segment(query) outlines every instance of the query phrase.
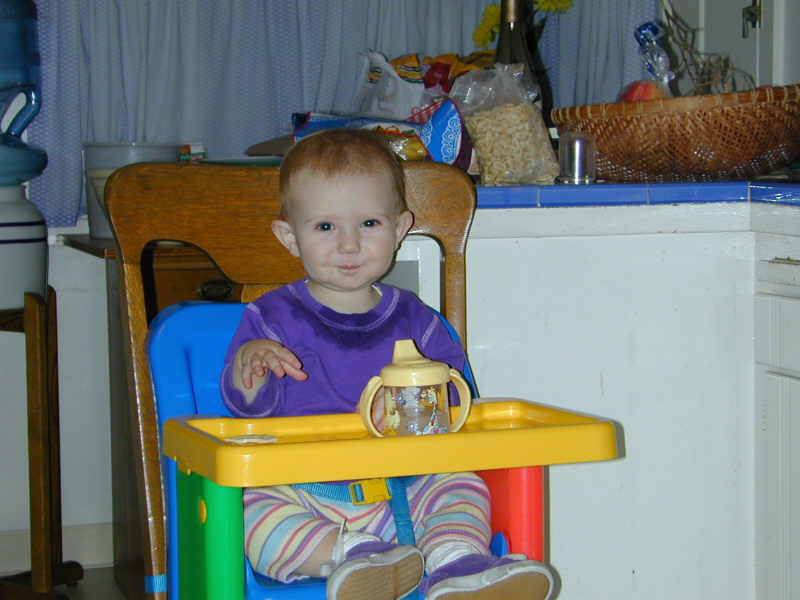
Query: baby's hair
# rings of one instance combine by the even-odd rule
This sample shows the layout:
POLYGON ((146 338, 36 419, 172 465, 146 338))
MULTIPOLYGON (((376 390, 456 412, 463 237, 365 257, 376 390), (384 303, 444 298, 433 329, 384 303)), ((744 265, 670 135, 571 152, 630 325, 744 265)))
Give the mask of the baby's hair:
POLYGON ((305 172, 326 177, 336 177, 343 175, 385 173, 389 175, 392 183, 394 199, 399 213, 407 209, 405 199, 405 180, 401 164, 389 145, 381 135, 372 131, 340 128, 324 130, 304 138, 291 147, 281 163, 279 180, 280 196, 280 219, 284 220, 288 218, 291 205, 291 188, 292 180, 298 173, 305 172))

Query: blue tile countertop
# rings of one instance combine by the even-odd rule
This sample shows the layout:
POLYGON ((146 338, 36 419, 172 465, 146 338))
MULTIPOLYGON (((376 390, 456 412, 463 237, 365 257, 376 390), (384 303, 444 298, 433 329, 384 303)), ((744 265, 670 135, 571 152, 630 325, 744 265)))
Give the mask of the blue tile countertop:
POLYGON ((740 202, 764 202, 800 206, 800 183, 751 182, 711 182, 703 183, 625 184, 600 184, 577 186, 564 185, 534 186, 477 187, 477 207, 482 209, 499 208, 564 207, 677 204, 683 203, 740 202))

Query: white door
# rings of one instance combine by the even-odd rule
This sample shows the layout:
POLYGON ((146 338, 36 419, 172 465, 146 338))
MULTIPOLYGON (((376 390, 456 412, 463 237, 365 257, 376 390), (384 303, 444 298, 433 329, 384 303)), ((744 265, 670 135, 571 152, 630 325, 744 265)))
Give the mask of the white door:
MULTIPOLYGON (((800 52, 800 2, 796 0, 671 0, 675 10, 689 26, 698 28, 697 43, 698 50, 705 52, 726 52, 734 65, 752 75, 757 85, 780 85, 800 83, 800 63, 796 58, 800 52), (754 28, 743 22, 742 9, 754 4, 760 4, 760 25, 754 28), (743 36, 743 26, 747 28, 747 37, 743 36)), ((684 92, 690 85, 682 81, 679 88, 684 92)))

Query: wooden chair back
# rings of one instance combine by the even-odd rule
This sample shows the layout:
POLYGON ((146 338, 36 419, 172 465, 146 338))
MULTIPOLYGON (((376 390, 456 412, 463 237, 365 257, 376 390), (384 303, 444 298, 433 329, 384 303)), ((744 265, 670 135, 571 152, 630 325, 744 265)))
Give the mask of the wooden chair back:
MULTIPOLYGON (((157 419, 145 349, 148 321, 145 280, 146 258, 157 240, 193 245, 204 251, 229 279, 243 286, 242 301, 247 301, 268 290, 304 277, 302 266, 272 235, 270 225, 278 212, 278 167, 270 167, 160 163, 142 163, 126 166, 112 173, 105 190, 106 207, 116 240, 122 325, 126 356, 132 439, 143 542, 144 577, 157 577, 166 573, 165 542, 157 419)), ((466 344, 465 249, 477 197, 471 179, 460 169, 437 163, 406 163, 407 203, 415 218, 410 234, 430 236, 439 244, 442 258, 440 309, 466 344)), ((148 598, 165 598, 161 592, 148 594, 148 598)))

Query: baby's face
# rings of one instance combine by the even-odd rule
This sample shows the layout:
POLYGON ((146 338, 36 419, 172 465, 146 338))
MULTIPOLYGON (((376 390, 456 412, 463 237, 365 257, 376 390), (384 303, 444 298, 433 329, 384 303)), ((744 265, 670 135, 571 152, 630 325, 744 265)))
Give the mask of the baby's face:
POLYGON ((388 271, 400 242, 410 227, 412 219, 407 211, 399 213, 393 195, 393 187, 389 176, 381 173, 363 173, 330 178, 300 171, 292 183, 292 201, 288 220, 293 236, 293 244, 286 245, 293 254, 300 257, 310 278, 321 287, 336 292, 364 291, 388 271))

